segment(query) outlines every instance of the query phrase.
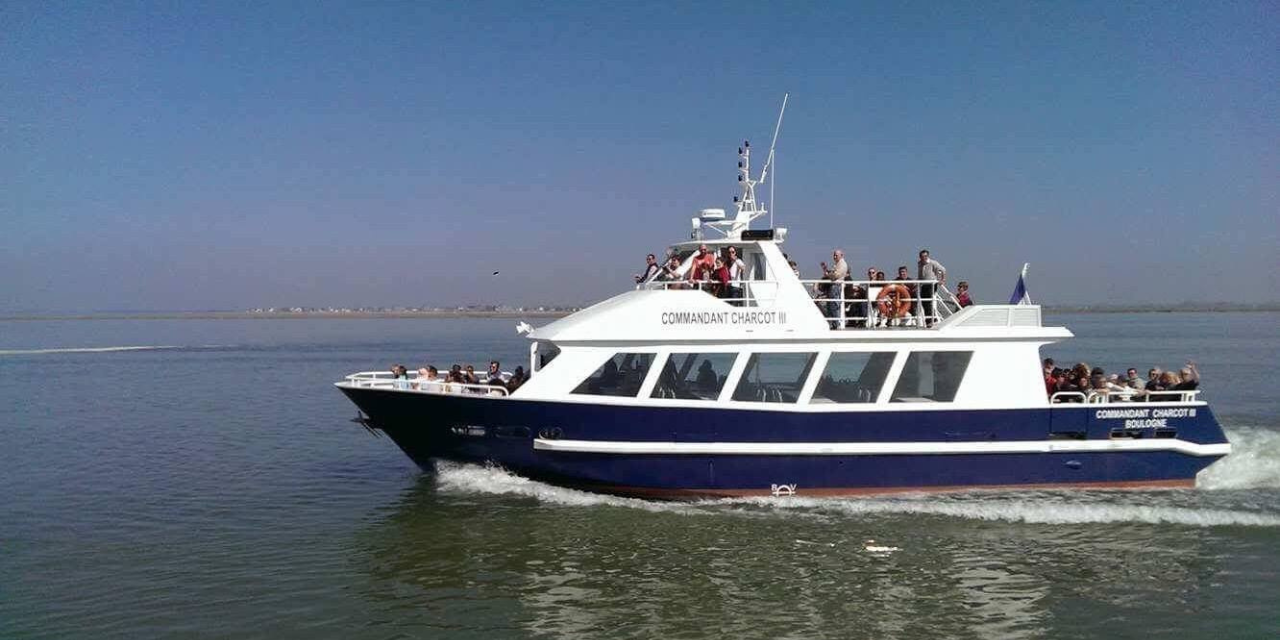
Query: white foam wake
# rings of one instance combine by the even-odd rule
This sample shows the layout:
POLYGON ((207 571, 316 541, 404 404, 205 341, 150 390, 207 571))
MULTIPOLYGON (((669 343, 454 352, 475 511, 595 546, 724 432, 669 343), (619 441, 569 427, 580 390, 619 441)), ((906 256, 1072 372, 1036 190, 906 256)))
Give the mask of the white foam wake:
POLYGON ((157 346, 122 346, 100 347, 70 348, 28 349, 10 350, 0 350, 0 356, 9 355, 33 355, 79 353, 100 353, 178 349, 183 347, 171 345, 159 345, 157 346))
POLYGON ((1226 429, 1226 434, 1232 445, 1232 453, 1205 470, 1198 476, 1198 488, 1212 490, 1268 488, 1280 488, 1280 431, 1255 427, 1233 427, 1226 429))
POLYGON ((799 509, 853 516, 897 514, 942 516, 989 521, 1019 522, 1033 524, 1086 524, 1119 523, 1170 524, 1201 527, 1231 526, 1280 527, 1280 514, 1220 509, 1102 502, 1077 502, 1070 495, 1042 495, 1040 499, 990 499, 974 494, 956 496, 885 499, 861 499, 763 498, 751 500, 756 504, 781 510, 799 509))
POLYGON ((658 502, 593 493, 550 485, 528 479, 496 466, 485 466, 442 461, 436 461, 437 485, 441 490, 454 493, 493 494, 512 495, 532 498, 545 502, 569 506, 609 506, 633 508, 656 512, 678 513, 690 515, 706 513, 686 503, 658 502))
MULTIPOLYGON (((787 517, 809 514, 836 515, 853 518, 888 515, 928 515, 978 520, 1038 524, 1079 524, 1124 523, 1169 524, 1199 527, 1239 526, 1262 527, 1280 527, 1280 514, 1238 510, 1117 502, 1126 494, 1119 492, 1087 492, 1088 498, 1053 492, 1035 492, 1026 498, 1003 494, 978 493, 938 496, 923 494, 915 496, 887 498, 751 498, 712 500, 690 503, 668 503, 604 495, 558 487, 527 479, 497 467, 437 462, 437 485, 443 491, 454 493, 522 496, 553 504, 580 507, 607 506, 684 515, 771 515, 787 517)), ((1160 502, 1159 494, 1144 493, 1142 499, 1160 502)))

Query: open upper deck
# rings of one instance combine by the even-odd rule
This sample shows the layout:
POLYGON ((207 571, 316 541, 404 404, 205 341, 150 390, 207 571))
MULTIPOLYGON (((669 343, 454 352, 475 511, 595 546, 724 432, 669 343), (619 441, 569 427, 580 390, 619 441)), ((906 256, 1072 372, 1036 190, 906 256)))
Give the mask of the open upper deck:
MULTIPOLYGON (((919 280, 901 281, 801 280, 790 267, 775 240, 705 242, 710 247, 736 246, 745 264, 739 279, 722 285, 688 279, 693 254, 684 255, 674 279, 654 279, 626 292, 532 331, 529 338, 560 343, 778 340, 797 341, 865 340, 1016 339, 1048 343, 1071 337, 1067 329, 1042 327, 1040 307, 1033 305, 981 305, 962 308, 942 284, 919 280)), ((677 257, 702 243, 688 243, 674 247, 677 257)))

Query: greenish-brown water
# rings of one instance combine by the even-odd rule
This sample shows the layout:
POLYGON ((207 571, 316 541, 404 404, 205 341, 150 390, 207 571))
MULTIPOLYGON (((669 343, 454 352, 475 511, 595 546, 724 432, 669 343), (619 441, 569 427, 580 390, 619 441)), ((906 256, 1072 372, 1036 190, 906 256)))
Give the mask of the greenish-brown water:
POLYGON ((1083 360, 1112 369, 1198 361, 1206 377, 1205 394, 1233 438, 1234 454, 1202 474, 1197 490, 1149 492, 1076 491, 929 495, 837 500, 777 499, 663 503, 599 496, 531 482, 496 469, 454 464, 423 474, 391 444, 346 421, 355 411, 330 384, 351 371, 382 368, 391 363, 516 362, 527 353, 510 320, 481 319, 28 321, 0 325, 0 637, 671 638, 731 637, 842 638, 1277 637, 1280 590, 1280 406, 1268 373, 1280 356, 1280 315, 1249 313, 1056 315, 1080 337, 1045 351, 1063 361, 1083 360))

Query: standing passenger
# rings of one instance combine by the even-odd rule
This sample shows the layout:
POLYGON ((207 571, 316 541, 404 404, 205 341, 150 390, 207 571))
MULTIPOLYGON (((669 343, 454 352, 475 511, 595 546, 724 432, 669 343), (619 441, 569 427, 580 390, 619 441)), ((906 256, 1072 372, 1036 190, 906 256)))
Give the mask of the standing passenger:
POLYGON ((922 302, 926 324, 930 328, 935 321, 933 300, 936 286, 934 282, 945 285, 946 270, 938 261, 931 259, 929 249, 923 249, 919 252, 918 271, 918 279, 928 283, 922 283, 919 288, 919 296, 922 302))
POLYGON ((646 267, 643 273, 634 275, 635 284, 644 284, 650 282, 659 274, 660 270, 655 255, 651 253, 646 256, 646 267))
POLYGON ((727 250, 727 254, 726 265, 728 269, 730 282, 727 297, 731 299, 730 304, 737 306, 742 306, 743 288, 741 282, 745 278, 746 272, 745 264, 738 254, 736 247, 730 246, 727 250))

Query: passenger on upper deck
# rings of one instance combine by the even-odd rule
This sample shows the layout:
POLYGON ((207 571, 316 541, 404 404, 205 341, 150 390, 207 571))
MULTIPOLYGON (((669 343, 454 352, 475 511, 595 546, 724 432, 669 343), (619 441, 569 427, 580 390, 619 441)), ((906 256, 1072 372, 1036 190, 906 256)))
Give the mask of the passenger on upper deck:
MULTIPOLYGON (((924 281, 934 281, 945 286, 946 269, 938 262, 930 257, 929 249, 923 249, 919 251, 918 270, 918 279, 924 281)), ((932 284, 920 284, 919 295, 927 326, 931 327, 934 322, 934 308, 933 301, 936 285, 932 284)))
POLYGON ((714 267, 710 275, 711 285, 711 293, 718 298, 724 298, 729 297, 729 291, 730 273, 724 259, 717 256, 714 261, 714 267))
POLYGON ((703 244, 698 247, 698 252, 693 261, 689 273, 689 280, 697 282, 708 280, 711 272, 714 268, 715 255, 709 251, 707 244, 703 244))
MULTIPOLYGON (((835 249, 832 254, 833 264, 829 267, 825 261, 820 264, 823 272, 823 279, 831 282, 819 289, 819 294, 829 300, 834 300, 842 297, 841 285, 834 284, 848 279, 850 271, 844 257, 843 249, 835 249)), ((825 306, 825 315, 829 318, 838 317, 840 309, 838 302, 827 302, 825 306)))
POLYGON ((673 289, 678 289, 682 288, 680 271, 681 265, 679 258, 676 256, 671 256, 659 274, 656 280, 669 283, 666 288, 673 289))
POLYGON ((957 286, 956 298, 960 308, 965 308, 974 304, 969 294, 969 286, 967 281, 960 281, 957 286))
POLYGON ((657 263, 656 256, 651 253, 646 256, 646 267, 643 273, 634 275, 633 278, 637 284, 641 284, 649 282, 656 278, 659 274, 661 270, 657 263))
POLYGON ((730 283, 727 290, 727 297, 732 299, 731 304, 738 306, 742 305, 743 289, 740 283, 744 278, 746 274, 746 269, 745 264, 738 254, 738 251, 736 247, 731 246, 727 248, 727 255, 725 259, 725 263, 728 270, 730 283))

